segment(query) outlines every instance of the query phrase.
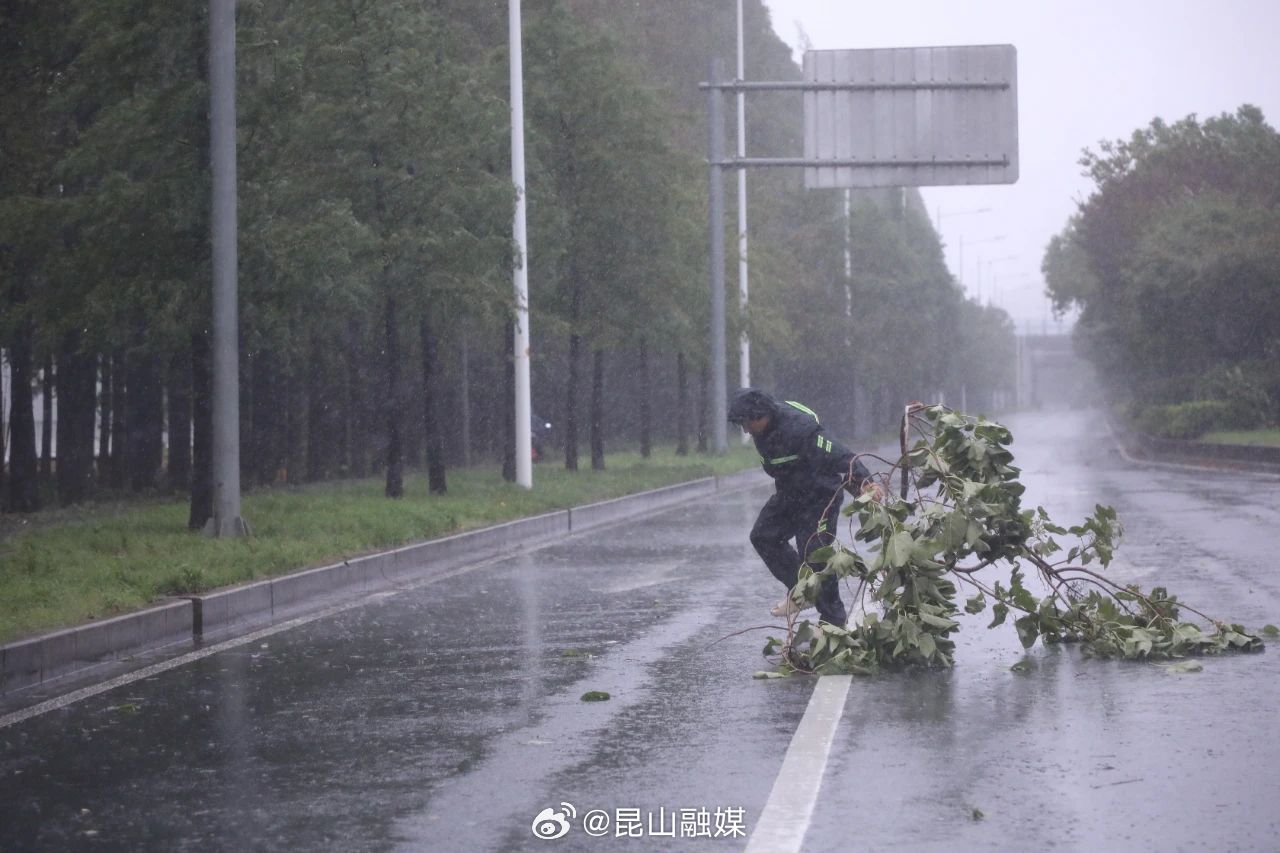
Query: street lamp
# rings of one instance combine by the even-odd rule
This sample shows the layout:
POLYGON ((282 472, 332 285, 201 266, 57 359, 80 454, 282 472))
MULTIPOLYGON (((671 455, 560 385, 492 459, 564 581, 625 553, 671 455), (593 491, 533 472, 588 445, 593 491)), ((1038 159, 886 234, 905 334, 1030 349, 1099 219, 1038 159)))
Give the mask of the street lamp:
MULTIPOLYGON (((958 211, 943 212, 939 205, 936 209, 937 226, 936 230, 940 238, 942 234, 942 223, 944 218, 959 216, 981 214, 991 212, 991 208, 987 207, 958 211)), ((959 250, 957 268, 957 276, 963 286, 963 257, 964 239, 962 233, 959 238, 959 250)))
MULTIPOLYGON (((985 261, 989 276, 992 266, 997 263, 1012 260, 1016 260, 1020 257, 1017 255, 1008 255, 997 258, 991 259, 985 261)), ((981 302, 982 276, 982 270, 983 260, 980 258, 978 268, 978 287, 977 298, 981 302)), ((992 282, 992 294, 994 294, 994 276, 992 282)), ((992 300, 988 297, 988 306, 992 300)))
MULTIPOLYGON (((960 242, 960 264, 959 279, 963 291, 965 285, 963 276, 964 272, 963 257, 964 242, 962 235, 960 242)), ((1004 240, 1006 235, 998 235, 971 242, 970 245, 980 245, 1004 240)), ((979 289, 978 294, 980 298, 980 284, 981 272, 979 263, 979 289)))

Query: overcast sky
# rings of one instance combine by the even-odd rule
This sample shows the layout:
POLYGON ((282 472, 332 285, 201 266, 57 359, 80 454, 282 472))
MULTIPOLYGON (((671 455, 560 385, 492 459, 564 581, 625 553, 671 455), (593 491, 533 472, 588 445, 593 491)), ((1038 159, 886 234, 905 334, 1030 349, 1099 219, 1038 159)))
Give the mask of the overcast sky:
MULTIPOLYGON (((1047 315, 1039 266, 1045 247, 1092 188, 1078 164, 1081 151, 1105 139, 1125 138, 1157 117, 1171 122, 1193 113, 1203 119, 1250 103, 1260 107, 1273 128, 1280 117, 1280 0, 987 0, 905 0, 871 3, 858 0, 766 0, 778 36, 797 49, 806 37, 816 50, 949 45, 1012 44, 1017 48, 1020 178, 1014 185, 922 188, 936 225, 939 211, 949 267, 957 273, 959 240, 965 241, 963 282, 971 296, 977 292, 980 262, 984 299, 995 296, 1022 328, 1039 331, 1047 315), (989 207, 989 213, 963 213, 989 207)), ((756 152, 748 148, 748 156, 797 155, 801 152, 756 152)), ((745 77, 755 80, 748 55, 745 77)))

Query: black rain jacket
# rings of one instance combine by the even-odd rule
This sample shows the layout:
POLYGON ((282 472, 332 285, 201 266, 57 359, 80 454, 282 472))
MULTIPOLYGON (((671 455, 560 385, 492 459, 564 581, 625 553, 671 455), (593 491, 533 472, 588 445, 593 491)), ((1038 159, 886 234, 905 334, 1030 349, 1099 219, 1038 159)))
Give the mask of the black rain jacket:
POLYGON ((766 398, 772 409, 769 426, 762 434, 753 437, 764 471, 774 479, 776 491, 783 496, 802 502, 826 501, 843 486, 858 492, 870 475, 861 462, 854 462, 854 453, 826 434, 815 413, 792 400, 780 403, 766 398))

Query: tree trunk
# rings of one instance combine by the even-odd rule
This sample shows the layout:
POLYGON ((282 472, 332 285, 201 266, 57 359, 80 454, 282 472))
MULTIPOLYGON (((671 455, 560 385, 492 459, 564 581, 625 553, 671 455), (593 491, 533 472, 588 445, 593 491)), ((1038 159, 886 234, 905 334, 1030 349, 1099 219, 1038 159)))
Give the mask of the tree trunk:
POLYGON ((199 329, 191 333, 193 437, 192 450, 192 470, 188 529, 201 530, 213 514, 213 461, 212 356, 211 343, 207 330, 199 329))
POLYGON ((126 389, 127 363, 122 349, 117 349, 112 356, 112 369, 113 375, 111 408, 112 414, 111 437, 111 455, 107 481, 110 488, 118 490, 123 487, 124 473, 126 469, 125 455, 128 442, 128 423, 126 419, 126 389))
POLYGON ((704 364, 700 373, 700 386, 699 405, 697 415, 697 452, 702 453, 708 452, 708 419, 710 388, 710 368, 704 364))
POLYGON ((306 380, 307 392, 307 434, 306 475, 309 482, 325 480, 329 475, 333 433, 330 414, 332 409, 325 381, 326 353, 320 335, 312 335, 306 380))
POLYGON ((566 386, 565 435, 565 469, 573 471, 578 470, 578 449, 579 439, 578 406, 577 400, 580 381, 580 365, 582 344, 580 336, 576 332, 569 335, 568 372, 566 386))
POLYGON ((183 348, 170 359, 168 370, 168 438, 169 454, 167 470, 167 490, 172 493, 182 493, 189 489, 191 481, 191 356, 189 348, 183 348))
POLYGON ((403 497, 403 464, 400 417, 401 411, 400 376, 400 361, 397 307, 394 297, 388 296, 386 302, 385 325, 385 337, 387 380, 387 395, 384 407, 387 431, 385 495, 392 498, 403 497))
POLYGON ((93 430, 96 407, 94 403, 95 379, 95 360, 81 352, 81 337, 79 331, 72 331, 63 338, 59 360, 59 392, 57 412, 57 489, 59 504, 66 506, 83 501, 89 496, 92 480, 93 430))
POLYGON ((346 457, 351 477, 362 478, 367 476, 369 469, 367 447, 364 390, 362 373, 363 353, 359 320, 353 317, 348 322, 347 368, 348 390, 344 420, 347 445, 346 457))
POLYGON ((590 430, 591 464, 593 470, 605 470, 604 439, 604 376, 605 354, 603 349, 595 349, 593 355, 592 390, 590 408, 590 430))
POLYGON ((127 417, 129 424, 129 443, 127 447, 127 461, 130 489, 136 493, 156 487, 163 454, 163 396, 157 359, 152 355, 139 353, 130 358, 126 393, 127 417))
MULTIPOLYGON (((10 512, 34 512, 40 508, 38 469, 36 452, 32 384, 32 329, 30 321, 22 322, 12 339, 9 350, 10 364, 10 462, 7 505, 10 512)), ((0 462, 4 456, 0 445, 0 462)))
POLYGON ((503 480, 507 482, 515 482, 517 478, 515 451, 515 366, 513 350, 514 331, 514 320, 509 318, 504 326, 502 357, 499 363, 504 365, 504 390, 503 397, 498 407, 503 421, 501 433, 504 437, 502 457, 503 480))
POLYGON ((464 327, 461 337, 460 362, 460 418, 461 464, 465 467, 471 466, 471 410, 470 387, 469 328, 464 327))
POLYGON ((439 399, 438 366, 438 342, 432 327, 432 319, 429 313, 424 313, 419 322, 422 366, 423 412, 423 425, 429 492, 433 494, 446 494, 447 488, 443 442, 438 421, 439 399))
MULTIPOLYGON (((7 482, 6 478, 7 468, 6 441, 6 427, 3 416, 5 409, 4 383, 0 379, 0 513, 7 511, 7 482)), ((0 377, 3 377, 3 368, 5 361, 5 349, 0 346, 0 377)))
POLYGON ((53 479, 53 408, 56 391, 56 377, 52 353, 47 353, 44 359, 44 377, 43 381, 40 468, 40 476, 43 483, 51 484, 53 479))
POLYGON ((277 434, 276 430, 280 401, 273 375, 275 365, 273 354, 264 348, 250 354, 247 366, 249 374, 250 395, 249 416, 250 428, 249 439, 245 446, 251 471, 251 481, 259 485, 268 485, 274 482, 279 464, 274 453, 277 434))
POLYGON ((676 454, 680 456, 686 456, 689 450, 688 437, 688 386, 687 365, 684 353, 681 351, 677 353, 677 442, 676 454))
MULTIPOLYGON (((100 487, 109 487, 111 480, 111 464, 112 400, 115 370, 110 355, 104 354, 101 358, 101 388, 98 403, 99 410, 97 466, 97 480, 100 487)), ((46 373, 45 396, 48 397, 48 373, 46 373)))
POLYGON ((640 449, 641 457, 647 459, 651 457, 651 408, 650 404, 651 388, 651 379, 649 371, 648 348, 646 336, 641 336, 639 342, 638 362, 640 386, 639 412, 640 426, 640 449))
POLYGON ((305 478, 305 466, 306 436, 303 426, 305 419, 302 411, 306 402, 303 382, 299 374, 295 356, 290 356, 277 378, 283 386, 284 418, 282 433, 283 444, 279 452, 283 474, 275 479, 288 483, 302 483, 305 478))

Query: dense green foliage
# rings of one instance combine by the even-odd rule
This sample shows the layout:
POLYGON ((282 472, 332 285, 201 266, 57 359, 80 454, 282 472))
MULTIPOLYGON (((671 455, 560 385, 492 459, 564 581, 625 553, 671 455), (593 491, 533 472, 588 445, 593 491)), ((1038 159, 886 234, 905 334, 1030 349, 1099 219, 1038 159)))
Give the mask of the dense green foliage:
MULTIPOLYGON (((427 466, 432 492, 446 491, 445 466, 505 457, 511 476, 510 327, 512 313, 506 4, 439 0, 240 0, 237 27, 242 466, 247 487, 382 473, 388 496, 403 494, 405 468, 427 466)), ((4 77, 0 84, 0 354, 13 376, 10 458, 0 506, 30 511, 52 492, 63 506, 119 491, 191 493, 189 524, 198 527, 209 512, 209 151, 206 4, 155 7, 135 0, 5 0, 0 6, 4 77), (58 456, 37 484, 36 455, 47 447, 32 415, 53 390, 58 456)), ((686 432, 707 428, 705 94, 698 89, 712 55, 731 56, 735 45, 732 3, 710 12, 693 4, 622 4, 606 0, 525 0, 524 50, 534 402, 571 470, 587 437, 594 468, 604 467, 604 444, 648 447, 653 437, 687 446, 686 432)), ((965 386, 974 400, 1009 382, 1010 329, 1004 315, 966 302, 948 273, 917 192, 858 193, 848 221, 839 192, 804 192, 794 170, 750 177, 752 300, 748 311, 731 311, 730 340, 750 331, 756 382, 811 401, 844 434, 887 426, 903 401, 965 386), (857 262, 845 272, 846 241, 857 262)), ((751 149, 783 155, 799 149, 800 98, 779 92, 751 97, 747 119, 751 149)), ((795 80, 800 73, 757 0, 745 7, 749 77, 795 80)))
POLYGON ((873 602, 866 618, 847 627, 790 621, 786 638, 769 638, 764 654, 779 657, 779 673, 805 672, 869 674, 906 665, 952 666, 961 587, 972 591, 963 608, 974 615, 992 604, 991 628, 1003 624, 1010 615, 1024 649, 1040 642, 1081 642, 1087 654, 1130 659, 1173 658, 1231 650, 1260 651, 1263 642, 1240 626, 1209 619, 1157 586, 1148 592, 1111 582, 1101 572, 1110 562, 1122 530, 1112 509, 1101 505, 1081 523, 1066 529, 1053 523, 1043 508, 1022 510, 1020 473, 1008 448, 1013 436, 1000 424, 935 406, 918 408, 904 424, 904 454, 897 467, 908 482, 898 496, 868 489, 841 512, 858 520, 852 542, 838 541, 812 555, 827 566, 817 573, 805 564, 792 594, 797 601, 812 601, 828 572, 857 583, 856 599, 873 602), (1183 608, 1213 623, 1212 632, 1179 618, 1183 608), (986 581, 982 572, 999 568, 1009 570, 1008 583, 986 581), (1042 584, 1040 596, 1027 583, 1024 565, 1034 571, 1042 584), (1068 535, 1079 541, 1064 552, 1055 537, 1068 535), (919 436, 910 449, 905 448, 908 426, 919 436))
POLYGON ((1058 308, 1081 307, 1078 331, 1085 352, 1120 399, 1144 406, 1216 401, 1229 404, 1220 411, 1236 413, 1225 419, 1200 418, 1199 429, 1266 426, 1280 422, 1280 179, 1280 136, 1255 107, 1243 106, 1234 114, 1198 121, 1194 116, 1170 125, 1158 120, 1126 141, 1106 142, 1081 160, 1096 188, 1062 233, 1050 242, 1043 265, 1050 292, 1058 308))

